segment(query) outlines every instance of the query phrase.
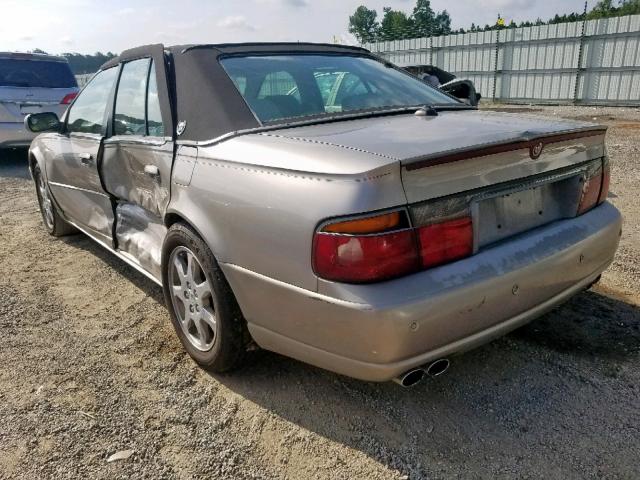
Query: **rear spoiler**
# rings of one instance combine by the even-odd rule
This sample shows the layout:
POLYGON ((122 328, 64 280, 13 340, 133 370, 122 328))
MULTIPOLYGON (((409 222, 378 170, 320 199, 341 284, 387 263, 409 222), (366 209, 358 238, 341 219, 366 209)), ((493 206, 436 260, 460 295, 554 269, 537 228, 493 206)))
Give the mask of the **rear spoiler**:
POLYGON ((475 158, 524 149, 529 149, 530 155, 533 159, 538 158, 545 145, 582 138, 606 135, 607 126, 601 126, 596 128, 590 127, 581 130, 540 135, 532 134, 526 134, 519 138, 506 141, 469 148, 413 158, 402 162, 403 166, 409 171, 475 158))

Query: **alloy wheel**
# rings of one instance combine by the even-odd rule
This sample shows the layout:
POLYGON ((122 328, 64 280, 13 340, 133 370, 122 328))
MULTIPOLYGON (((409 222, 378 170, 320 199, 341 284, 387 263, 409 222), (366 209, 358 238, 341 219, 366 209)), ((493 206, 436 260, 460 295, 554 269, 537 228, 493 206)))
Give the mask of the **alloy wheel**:
POLYGON ((38 178, 38 188, 40 196, 43 215, 46 225, 50 230, 53 229, 54 223, 54 215, 52 202, 47 188, 45 182, 41 173, 39 173, 38 178))
POLYGON ((214 293, 210 282, 201 264, 192 251, 183 246, 179 246, 171 253, 169 261, 169 285, 172 301, 172 305, 180 323, 185 337, 194 348, 201 351, 207 351, 212 348, 216 338, 217 328, 214 301, 214 293))

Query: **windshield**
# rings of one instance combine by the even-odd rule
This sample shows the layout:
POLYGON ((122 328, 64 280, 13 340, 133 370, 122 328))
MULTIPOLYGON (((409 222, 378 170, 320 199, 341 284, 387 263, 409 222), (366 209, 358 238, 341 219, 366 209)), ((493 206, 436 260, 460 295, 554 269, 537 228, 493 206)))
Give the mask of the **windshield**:
POLYGON ((265 123, 287 118, 315 116, 432 104, 461 105, 457 101, 413 77, 371 58, 361 56, 341 55, 298 54, 292 55, 230 57, 219 61, 259 120, 265 123))
POLYGON ((76 81, 67 63, 54 61, 31 60, 7 58, 0 58, 0 86, 9 87, 31 87, 54 88, 68 88, 77 87, 76 81))

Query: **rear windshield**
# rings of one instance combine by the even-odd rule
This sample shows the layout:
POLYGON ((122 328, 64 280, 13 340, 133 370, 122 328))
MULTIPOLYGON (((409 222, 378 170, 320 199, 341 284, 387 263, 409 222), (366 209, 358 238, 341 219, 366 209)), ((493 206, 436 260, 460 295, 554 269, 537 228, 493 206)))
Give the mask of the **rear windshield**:
POLYGON ((413 77, 369 57, 346 55, 297 54, 293 55, 250 56, 222 58, 220 62, 256 116, 264 123, 289 118, 333 115, 343 113, 430 104, 459 104, 454 99, 413 77))
POLYGON ((76 80, 67 63, 62 62, 5 58, 0 58, 0 86, 19 87, 65 88, 77 87, 76 80))

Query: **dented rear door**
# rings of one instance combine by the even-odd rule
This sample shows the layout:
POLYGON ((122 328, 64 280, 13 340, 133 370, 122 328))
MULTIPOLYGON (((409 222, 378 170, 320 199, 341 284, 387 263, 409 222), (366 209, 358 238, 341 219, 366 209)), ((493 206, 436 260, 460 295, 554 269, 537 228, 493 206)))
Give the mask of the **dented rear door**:
POLYGON ((115 99, 111 135, 105 142, 105 149, 101 171, 105 187, 113 197, 115 218, 114 239, 117 249, 159 279, 160 275, 160 253, 166 230, 162 220, 170 198, 170 181, 174 144, 171 134, 170 112, 163 112, 167 93, 166 74, 162 49, 151 48, 149 52, 142 52, 140 57, 123 63, 115 99))

